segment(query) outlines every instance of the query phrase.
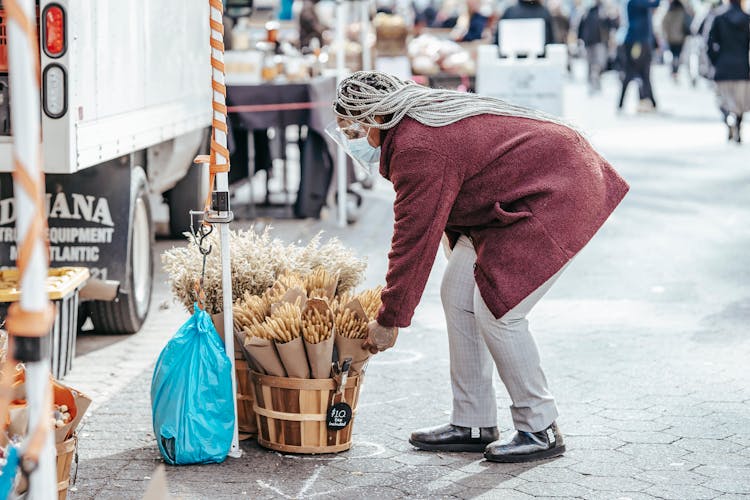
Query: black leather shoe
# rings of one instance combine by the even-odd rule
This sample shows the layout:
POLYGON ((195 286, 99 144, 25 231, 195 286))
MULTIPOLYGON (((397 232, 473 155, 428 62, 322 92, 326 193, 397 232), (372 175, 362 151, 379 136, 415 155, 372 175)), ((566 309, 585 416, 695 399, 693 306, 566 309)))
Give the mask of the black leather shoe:
POLYGON ((418 430, 412 433, 409 442, 414 446, 422 450, 435 451, 464 452, 483 452, 488 444, 498 439, 499 432, 497 427, 474 428, 457 426, 450 424, 418 430))
POLYGON ((516 431, 511 438, 507 440, 494 442, 488 445, 483 456, 490 461, 508 463, 527 462, 550 458, 561 455, 566 451, 563 437, 554 421, 547 429, 537 432, 516 431))

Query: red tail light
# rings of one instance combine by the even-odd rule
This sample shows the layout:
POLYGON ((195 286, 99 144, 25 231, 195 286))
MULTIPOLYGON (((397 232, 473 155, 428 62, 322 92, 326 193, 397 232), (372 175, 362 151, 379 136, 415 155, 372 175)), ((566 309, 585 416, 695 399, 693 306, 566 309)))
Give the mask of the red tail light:
POLYGON ((44 46, 46 54, 51 57, 60 57, 65 51, 66 46, 65 33, 65 25, 64 12, 61 6, 53 4, 45 8, 43 17, 44 21, 44 46))

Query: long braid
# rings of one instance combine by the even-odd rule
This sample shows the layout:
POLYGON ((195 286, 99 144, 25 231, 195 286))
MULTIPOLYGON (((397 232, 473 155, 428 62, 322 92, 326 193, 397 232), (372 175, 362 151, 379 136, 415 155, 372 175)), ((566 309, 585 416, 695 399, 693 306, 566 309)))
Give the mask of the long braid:
POLYGON ((339 117, 359 122, 369 127, 385 130, 395 127, 406 115, 427 126, 438 127, 449 125, 468 117, 484 114, 519 117, 554 123, 573 128, 561 119, 539 111, 508 103, 500 99, 455 91, 429 88, 380 72, 359 71, 354 73, 340 82, 337 91, 337 98, 334 104, 334 111, 339 117), (379 123, 374 119, 377 115, 387 121, 379 123))

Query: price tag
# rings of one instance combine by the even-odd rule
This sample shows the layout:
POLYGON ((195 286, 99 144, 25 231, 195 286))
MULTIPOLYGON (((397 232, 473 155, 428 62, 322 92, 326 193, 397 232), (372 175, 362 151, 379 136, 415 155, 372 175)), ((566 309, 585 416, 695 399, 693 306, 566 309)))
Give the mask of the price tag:
POLYGON ((346 427, 350 423, 352 416, 352 408, 347 402, 340 402, 331 406, 328 412, 327 421, 327 427, 331 430, 340 430, 346 427))

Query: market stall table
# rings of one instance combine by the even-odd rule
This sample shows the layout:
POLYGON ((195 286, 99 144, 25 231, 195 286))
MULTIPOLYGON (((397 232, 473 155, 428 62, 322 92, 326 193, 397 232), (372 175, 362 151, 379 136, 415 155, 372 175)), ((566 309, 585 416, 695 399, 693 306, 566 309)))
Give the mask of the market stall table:
MULTIPOLYGON (((334 77, 317 77, 304 82, 274 83, 255 85, 227 85, 227 98, 231 138, 230 145, 233 168, 230 174, 230 181, 235 182, 247 176, 252 177, 257 170, 271 168, 272 162, 266 131, 270 128, 275 129, 281 145, 277 154, 284 163, 284 185, 283 190, 286 206, 290 204, 286 183, 287 169, 285 128, 291 125, 300 126, 300 181, 296 200, 293 206, 293 215, 297 217, 318 217, 325 202, 333 172, 333 153, 335 147, 324 134, 325 126, 335 119, 331 107, 335 94, 336 85, 334 77), (253 170, 249 172, 244 168, 250 164, 248 132, 253 132, 255 159, 253 170), (302 127, 306 128, 305 135, 302 127)), ((265 204, 270 206, 270 197, 267 191, 265 204)))

